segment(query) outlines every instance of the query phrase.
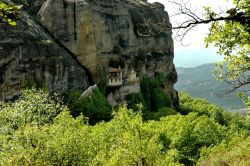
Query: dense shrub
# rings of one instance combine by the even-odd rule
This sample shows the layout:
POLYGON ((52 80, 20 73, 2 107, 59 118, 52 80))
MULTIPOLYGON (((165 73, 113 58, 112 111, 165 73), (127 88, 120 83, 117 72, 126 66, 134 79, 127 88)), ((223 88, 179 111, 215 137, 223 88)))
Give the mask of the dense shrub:
POLYGON ((81 96, 82 92, 78 90, 71 91, 68 95, 64 96, 66 97, 66 102, 70 110, 72 115, 75 117, 79 116, 81 114, 89 118, 89 122, 90 124, 94 124, 103 120, 106 121, 110 120, 111 119, 112 109, 108 102, 107 102, 106 98, 99 89, 95 89, 93 94, 89 97, 85 98, 81 98, 81 96))
POLYGON ((150 85, 150 81, 148 77, 147 76, 143 76, 143 79, 141 80, 140 89, 143 97, 146 103, 146 107, 148 108, 149 111, 151 108, 151 94, 150 85))
POLYGON ((205 150, 208 151, 204 153, 207 155, 202 156, 197 165, 206 166, 228 165, 237 166, 248 166, 250 162, 250 137, 247 138, 239 139, 229 144, 222 143, 212 148, 208 149, 205 150))
POLYGON ((128 104, 128 108, 130 108, 135 111, 136 111, 140 108, 138 108, 138 104, 142 104, 143 107, 142 110, 139 111, 145 112, 149 111, 148 110, 146 102, 143 97, 141 93, 132 93, 134 94, 129 94, 127 97, 128 104))
POLYGON ((171 107, 171 101, 170 97, 167 96, 165 92, 160 89, 161 85, 163 81, 163 77, 159 76, 151 80, 145 75, 142 80, 141 83, 140 87, 141 89, 141 93, 137 93, 128 95, 127 98, 128 104, 128 108, 130 108, 135 111, 138 110, 138 104, 142 104, 142 109, 140 106, 140 111, 142 111, 144 120, 158 120, 163 116, 168 115, 168 113, 167 112, 171 109, 165 111, 161 110, 162 111, 158 112, 161 108, 164 108, 171 107))
POLYGON ((27 124, 23 129, 13 133, 13 137, 6 139, 1 134, 0 137, 1 146, 0 157, 0 165, 58 165, 109 165, 107 166, 124 165, 181 165, 175 159, 174 151, 162 153, 163 145, 162 146, 164 140, 160 134, 149 128, 142 120, 140 114, 136 114, 131 110, 129 110, 125 107, 120 107, 118 111, 114 115, 114 119, 109 122, 101 123, 94 126, 89 126, 86 122, 83 117, 73 118, 67 110, 62 111, 54 120, 53 124, 39 126, 27 124))
MULTIPOLYGON (((159 109, 157 113, 165 115, 158 121, 143 121, 142 116, 140 112, 135 112, 123 105, 113 113, 113 119, 107 122, 101 122, 91 126, 88 121, 84 116, 73 117, 67 107, 63 106, 58 102, 51 100, 49 96, 43 92, 34 90, 26 91, 20 99, 13 103, 1 103, 0 120, 0 165, 9 165, 13 166, 24 165, 84 165, 88 166, 99 165, 115 166, 116 165, 155 165, 159 166, 174 165, 223 165, 245 165, 249 163, 249 141, 250 131, 246 128, 246 124, 242 125, 238 125, 239 121, 229 114, 230 119, 232 119, 228 125, 219 124, 216 118, 210 117, 210 110, 203 111, 194 109, 198 103, 189 103, 187 115, 176 114, 175 111, 165 107, 159 109)), ((98 103, 101 97, 96 93, 97 97, 90 99, 93 102, 98 103)), ((249 118, 242 117, 241 122, 249 121, 249 118)), ((209 103, 206 107, 210 108, 209 103)), ((185 98, 185 102, 189 101, 185 98)))
POLYGON ((210 118, 214 120, 222 125, 230 126, 232 124, 242 128, 242 127, 250 130, 250 122, 248 118, 248 120, 242 116, 236 113, 230 113, 217 106, 210 103, 204 99, 198 99, 200 98, 195 99, 191 98, 187 93, 181 93, 180 96, 181 113, 185 115, 191 112, 195 112, 199 114, 197 115, 206 115, 210 118))
POLYGON ((166 95, 166 93, 161 90, 161 85, 163 81, 163 77, 161 76, 160 75, 155 78, 151 80, 145 75, 142 80, 141 85, 141 92, 144 99, 146 103, 146 105, 149 111, 155 112, 162 107, 171 107, 171 101, 170 97, 166 95))
POLYGON ((151 100, 152 112, 153 110, 156 111, 163 107, 171 107, 171 100, 166 94, 166 93, 159 89, 153 89, 151 93, 151 100))
POLYGON ((191 113, 187 115, 174 115, 163 118, 158 122, 156 121, 152 121, 149 123, 152 129, 158 130, 156 132, 164 133, 170 141, 169 147, 166 149, 171 150, 175 149, 178 154, 178 161, 188 165, 192 165, 199 158, 200 154, 200 150, 205 146, 211 146, 219 143, 226 137, 226 133, 224 132, 224 128, 217 123, 205 116, 199 116, 195 113, 191 113))
POLYGON ((65 107, 61 105, 61 102, 53 100, 51 100, 51 98, 48 94, 43 91, 32 88, 32 89, 28 90, 24 90, 22 95, 20 96, 18 100, 12 103, 0 103, 0 126, 2 130, 0 132, 3 131, 10 132, 10 130, 15 129, 15 130, 23 127, 27 124, 34 124, 41 125, 53 122, 53 118, 60 112, 64 109, 65 109, 65 107))
POLYGON ((146 112, 143 114, 143 118, 146 120, 160 120, 161 117, 165 117, 171 115, 176 115, 177 113, 178 112, 170 108, 166 107, 162 107, 156 112, 146 112))

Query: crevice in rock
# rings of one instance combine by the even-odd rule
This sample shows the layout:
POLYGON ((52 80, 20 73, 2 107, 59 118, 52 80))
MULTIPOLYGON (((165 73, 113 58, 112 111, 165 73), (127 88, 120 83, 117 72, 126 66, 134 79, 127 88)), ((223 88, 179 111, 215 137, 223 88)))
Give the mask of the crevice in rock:
MULTIPOLYGON (((84 69, 85 72, 87 77, 88 77, 89 85, 93 85, 96 83, 93 80, 92 76, 89 70, 79 62, 75 55, 64 45, 52 34, 51 33, 48 29, 43 26, 42 25, 41 23, 35 20, 34 19, 34 23, 35 23, 50 37, 55 43, 56 44, 60 47, 64 49, 80 67, 84 69)), ((27 13, 26 12, 22 12, 23 16, 24 16, 29 17, 29 15, 27 16, 27 13)))
POLYGON ((74 40, 77 41, 77 37, 76 28, 76 22, 77 24, 76 19, 76 1, 74 1, 73 9, 73 13, 74 25, 74 40))

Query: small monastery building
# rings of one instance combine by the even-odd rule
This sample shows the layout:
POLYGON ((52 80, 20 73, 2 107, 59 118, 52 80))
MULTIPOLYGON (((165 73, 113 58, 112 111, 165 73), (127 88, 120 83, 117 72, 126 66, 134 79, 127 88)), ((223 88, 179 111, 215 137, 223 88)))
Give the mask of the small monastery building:
POLYGON ((135 70, 132 69, 128 75, 128 80, 129 84, 132 84, 139 83, 139 77, 137 77, 135 70))
POLYGON ((121 68, 115 68, 111 67, 109 68, 108 81, 107 86, 110 87, 118 87, 120 86, 131 85, 140 83, 139 78, 139 76, 138 78, 134 69, 130 69, 132 70, 125 76, 123 76, 123 72, 121 68))
POLYGON ((109 87, 113 87, 122 86, 123 83, 122 78, 122 71, 120 67, 118 68, 114 68, 110 67, 109 69, 109 73, 107 86, 109 87))
POLYGON ((113 106, 119 105, 117 104, 120 103, 116 101, 118 101, 122 102, 126 101, 126 97, 127 95, 140 92, 140 80, 135 70, 133 69, 132 69, 128 72, 125 74, 123 73, 125 73, 120 67, 118 68, 110 67, 108 71, 109 74, 108 75, 107 87, 112 88, 118 88, 118 89, 109 94, 108 98, 107 98, 109 103, 113 106))

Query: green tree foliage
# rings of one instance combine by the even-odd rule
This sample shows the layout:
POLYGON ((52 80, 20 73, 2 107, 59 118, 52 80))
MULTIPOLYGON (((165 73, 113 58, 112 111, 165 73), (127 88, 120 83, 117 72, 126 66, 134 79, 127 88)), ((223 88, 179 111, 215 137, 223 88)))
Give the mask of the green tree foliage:
POLYGON ((170 97, 166 95, 166 93, 161 90, 161 85, 163 81, 163 79, 160 75, 155 78, 151 80, 145 75, 142 80, 141 85, 141 92, 144 99, 146 103, 147 109, 150 111, 155 112, 162 107, 171 107, 171 101, 170 97))
MULTIPOLYGON (((211 26, 209 35, 205 40, 206 45, 212 44, 219 49, 217 53, 224 55, 225 63, 218 63, 218 70, 215 71, 215 73, 218 77, 219 80, 223 80, 232 85, 231 91, 240 90, 250 83, 249 79, 250 61, 250 15, 250 0, 234 0, 235 7, 227 11, 226 15, 226 19, 222 21, 214 21, 211 26)), ((216 13, 209 8, 205 8, 207 15, 207 19, 218 17, 216 13)), ((247 96, 250 94, 244 94, 246 95, 245 99, 248 100, 247 96)))
POLYGON ((104 141, 101 145, 101 149, 107 149, 99 151, 97 160, 95 164, 100 165, 163 165, 180 165, 174 161, 173 157, 165 154, 167 153, 162 153, 163 146, 159 142, 159 134, 153 131, 144 123, 143 123, 141 115, 137 114, 123 106, 114 114, 114 119, 107 124, 99 124, 95 127, 102 129, 97 131, 103 135, 102 141, 103 139, 104 141))
POLYGON ((0 165, 53 165, 57 164, 62 165, 106 165, 110 166, 115 165, 170 165, 182 165, 174 162, 173 157, 167 155, 161 151, 162 147, 159 141, 159 134, 152 131, 143 123, 142 118, 140 114, 136 114, 131 110, 129 110, 125 107, 121 107, 114 115, 114 119, 106 123, 100 123, 94 126, 88 126, 85 119, 81 116, 75 119, 70 114, 66 109, 59 114, 54 120, 53 124, 48 124, 40 126, 33 124, 27 124, 21 129, 13 133, 12 137, 8 139, 4 139, 1 134, 0 165))
POLYGON ((13 26, 17 25, 16 24, 15 20, 18 18, 18 11, 23 7, 21 6, 17 6, 13 4, 8 4, 4 2, 1 0, 0 1, 0 22, 6 22, 10 25, 13 26))
POLYGON ((0 126, 4 128, 6 128, 6 132, 10 131, 11 130, 15 130, 23 127, 27 124, 34 124, 41 125, 49 123, 52 123, 53 119, 58 113, 64 109, 64 106, 61 105, 59 101, 52 101, 48 94, 42 91, 31 88, 33 89, 23 91, 23 93, 19 99, 16 102, 12 103, 0 103, 0 126))
POLYGON ((242 139, 240 139, 233 142, 228 145, 226 144, 221 144, 209 149, 209 153, 207 156, 203 156, 199 161, 197 165, 208 166, 226 165, 245 166, 249 165, 250 161, 250 137, 242 139))
POLYGON ((142 113, 144 120, 150 120, 155 119, 153 120, 158 120, 163 116, 165 116, 177 113, 168 107, 171 107, 171 100, 169 96, 167 96, 165 92, 161 89, 161 84, 163 83, 163 79, 164 78, 159 75, 155 78, 151 79, 145 75, 144 75, 140 85, 141 93, 132 94, 128 95, 127 99, 128 101, 128 107, 135 111, 139 109, 142 113), (142 108, 141 106, 137 104, 142 104, 142 108))
POLYGON ((206 24, 211 23, 210 32, 205 40, 206 46, 212 44, 218 48, 218 53, 224 55, 225 63, 218 63, 218 68, 214 72, 217 76, 218 80, 222 80, 231 85, 232 88, 227 91, 231 92, 236 91, 242 91, 241 96, 246 102, 250 102, 248 100, 249 93, 244 93, 249 91, 250 77, 249 73, 250 67, 250 7, 250 0, 233 0, 234 6, 230 9, 226 11, 222 9, 218 12, 213 11, 212 7, 205 7, 202 15, 197 14, 196 10, 192 10, 191 7, 192 2, 186 1, 170 1, 175 5, 178 12, 176 15, 184 15, 184 21, 175 27, 169 27, 173 29, 178 29, 177 34, 177 39, 182 41, 186 34, 194 27, 201 24, 206 24))
POLYGON ((54 123, 50 125, 46 125, 40 126, 35 125, 27 124, 23 129, 13 133, 13 137, 7 142, 2 142, 1 146, 0 161, 0 165, 53 165, 57 164, 62 165, 75 165, 86 162, 86 153, 81 150, 86 150, 88 149, 81 147, 85 145, 85 138, 88 138, 88 126, 82 126, 84 120, 80 117, 76 119, 72 118, 68 111, 64 110, 54 119, 54 123))
MULTIPOLYGON (((185 115, 177 114, 167 108, 162 108, 159 110, 169 112, 169 116, 160 118, 160 121, 143 121, 142 116, 140 112, 135 112, 123 105, 113 113, 113 119, 107 122, 101 122, 91 126, 88 122, 88 118, 81 115, 77 117, 73 117, 67 107, 63 106, 58 102, 53 100, 44 92, 33 89, 24 92, 20 99, 13 103, 1 103, 0 120, 0 165, 12 166, 27 165, 84 165, 88 166, 103 165, 109 166, 124 165, 155 165, 159 166, 174 165, 192 165, 199 161, 198 164, 202 163, 216 165, 219 161, 224 161, 229 164, 233 164, 237 161, 243 165, 249 161, 249 141, 250 131, 243 126, 238 125, 238 120, 232 120, 229 125, 221 125, 216 119, 210 118, 210 113, 208 109, 204 111, 193 109, 201 103, 192 101, 188 104, 187 96, 180 99, 187 110, 185 115)), ((250 119, 242 117, 243 122, 250 119)), ((211 108, 208 102, 206 107, 211 108)))
MULTIPOLYGON (((173 115, 177 114, 177 111, 173 110, 174 109, 169 108, 170 104, 170 100, 169 99, 164 92, 159 90, 160 89, 154 89, 152 96, 153 96, 152 100, 152 106, 155 106, 154 110, 155 109, 159 108, 158 109, 157 111, 149 111, 148 107, 147 109, 148 104, 147 103, 143 97, 141 93, 130 94, 127 99, 128 101, 128 108, 131 108, 132 110, 142 112, 143 119, 146 120, 160 120, 161 117, 170 116, 168 115, 173 115), (168 107, 165 106, 167 105, 168 107)), ((149 103, 150 104, 151 106, 151 103, 149 103)))
POLYGON ((151 108, 151 95, 150 91, 151 93, 150 86, 150 82, 149 78, 145 75, 141 81, 140 88, 142 95, 145 100, 147 109, 150 110, 151 108))
POLYGON ((248 118, 245 118, 238 114, 234 113, 230 113, 226 111, 215 105, 211 104, 207 101, 203 99, 198 99, 200 98, 194 99, 192 98, 185 93, 181 93, 180 96, 181 113, 183 114, 187 114, 191 112, 199 113, 197 114, 200 115, 205 115, 222 125, 230 126, 231 125, 235 125, 241 128, 244 128, 250 130, 250 122, 248 118))
POLYGON ((108 103, 105 96, 102 93, 99 89, 95 89, 93 94, 90 96, 86 98, 81 98, 81 96, 82 92, 79 90, 75 90, 71 92, 67 95, 66 96, 65 95, 67 104, 71 111, 71 114, 75 117, 80 116, 78 115, 82 114, 90 119, 89 120, 90 124, 94 124, 102 120, 103 120, 107 121, 111 119, 112 109, 110 105, 108 103))
POLYGON ((205 116, 198 117, 196 113, 192 113, 184 117, 183 115, 170 116, 161 119, 162 126, 158 126, 165 130, 165 133, 169 139, 170 138, 171 142, 168 149, 177 149, 179 156, 179 161, 186 164, 190 165, 196 161, 199 157, 199 150, 204 146, 210 146, 218 143, 222 140, 224 136, 223 127, 216 123, 212 120, 205 116))
POLYGON ((152 88, 151 95, 151 106, 152 106, 151 110, 158 111, 160 108, 165 107, 171 107, 171 100, 166 94, 166 93, 161 90, 157 88, 152 88))
POLYGON ((164 117, 172 115, 176 115, 177 113, 177 111, 167 107, 162 107, 156 112, 147 112, 143 114, 143 118, 146 120, 160 120, 161 117, 164 117))
POLYGON ((142 93, 132 93, 134 94, 129 94, 127 97, 128 104, 128 108, 130 108, 135 111, 139 110, 138 106, 139 108, 138 104, 142 104, 143 107, 142 110, 139 111, 142 111, 144 113, 148 111, 147 104, 145 100, 142 95, 142 93))

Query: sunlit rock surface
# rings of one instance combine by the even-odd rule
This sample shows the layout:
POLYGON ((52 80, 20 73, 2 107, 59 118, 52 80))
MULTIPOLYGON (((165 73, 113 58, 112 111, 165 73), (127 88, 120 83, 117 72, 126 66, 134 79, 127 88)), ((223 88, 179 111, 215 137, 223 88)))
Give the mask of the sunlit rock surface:
MULTIPOLYGON (((93 79, 97 84, 106 81, 107 72, 109 67, 121 67, 125 77, 131 69, 135 70, 140 79, 146 73, 150 78, 160 74, 167 78, 162 87, 167 94, 173 99, 173 107, 178 108, 178 100, 177 93, 172 86, 177 80, 177 76, 173 60, 174 55, 173 46, 172 33, 170 29, 171 26, 167 12, 164 10, 164 6, 159 3, 155 3, 151 4, 141 0, 46 0, 33 0, 30 7, 26 9, 42 27, 46 29, 53 40, 54 46, 45 46, 51 49, 52 53, 49 51, 43 55, 46 57, 56 56, 55 59, 64 55, 61 61, 66 62, 70 67, 65 64, 61 74, 65 73, 66 69, 73 72, 70 75, 75 82, 68 86, 85 88, 88 83, 88 79, 84 73, 89 73, 89 79, 93 79), (70 70, 71 67, 75 69, 70 70), (65 54, 60 52, 66 52, 65 54)), ((27 40, 31 43, 24 43, 30 48, 35 48, 33 40, 27 40)), ((53 81, 49 83, 44 76, 43 81, 53 89, 51 85, 53 81)), ((35 35, 38 41, 43 40, 47 40, 47 38, 40 38, 41 35, 35 35)), ((45 58, 44 63, 49 66, 49 59, 45 58)), ((38 57, 35 52, 35 55, 29 54, 24 56, 38 57)), ((30 29, 26 27, 28 33, 35 34, 30 29)), ((45 75, 43 71, 39 68, 41 75, 45 75)), ((54 72, 58 70, 54 67, 52 67, 54 72)), ((54 77, 59 74, 50 74, 54 77)), ((54 63, 60 63, 56 59, 54 63)), ((1 75, 2 80, 7 81, 1 75)), ((69 89, 62 86, 62 89, 69 89)), ((13 54, 12 50, 7 49, 13 54)), ((22 24, 30 24, 26 22, 22 24)), ((5 65, 9 69, 9 65, 5 65)), ((66 79, 62 76, 58 77, 66 79)))

